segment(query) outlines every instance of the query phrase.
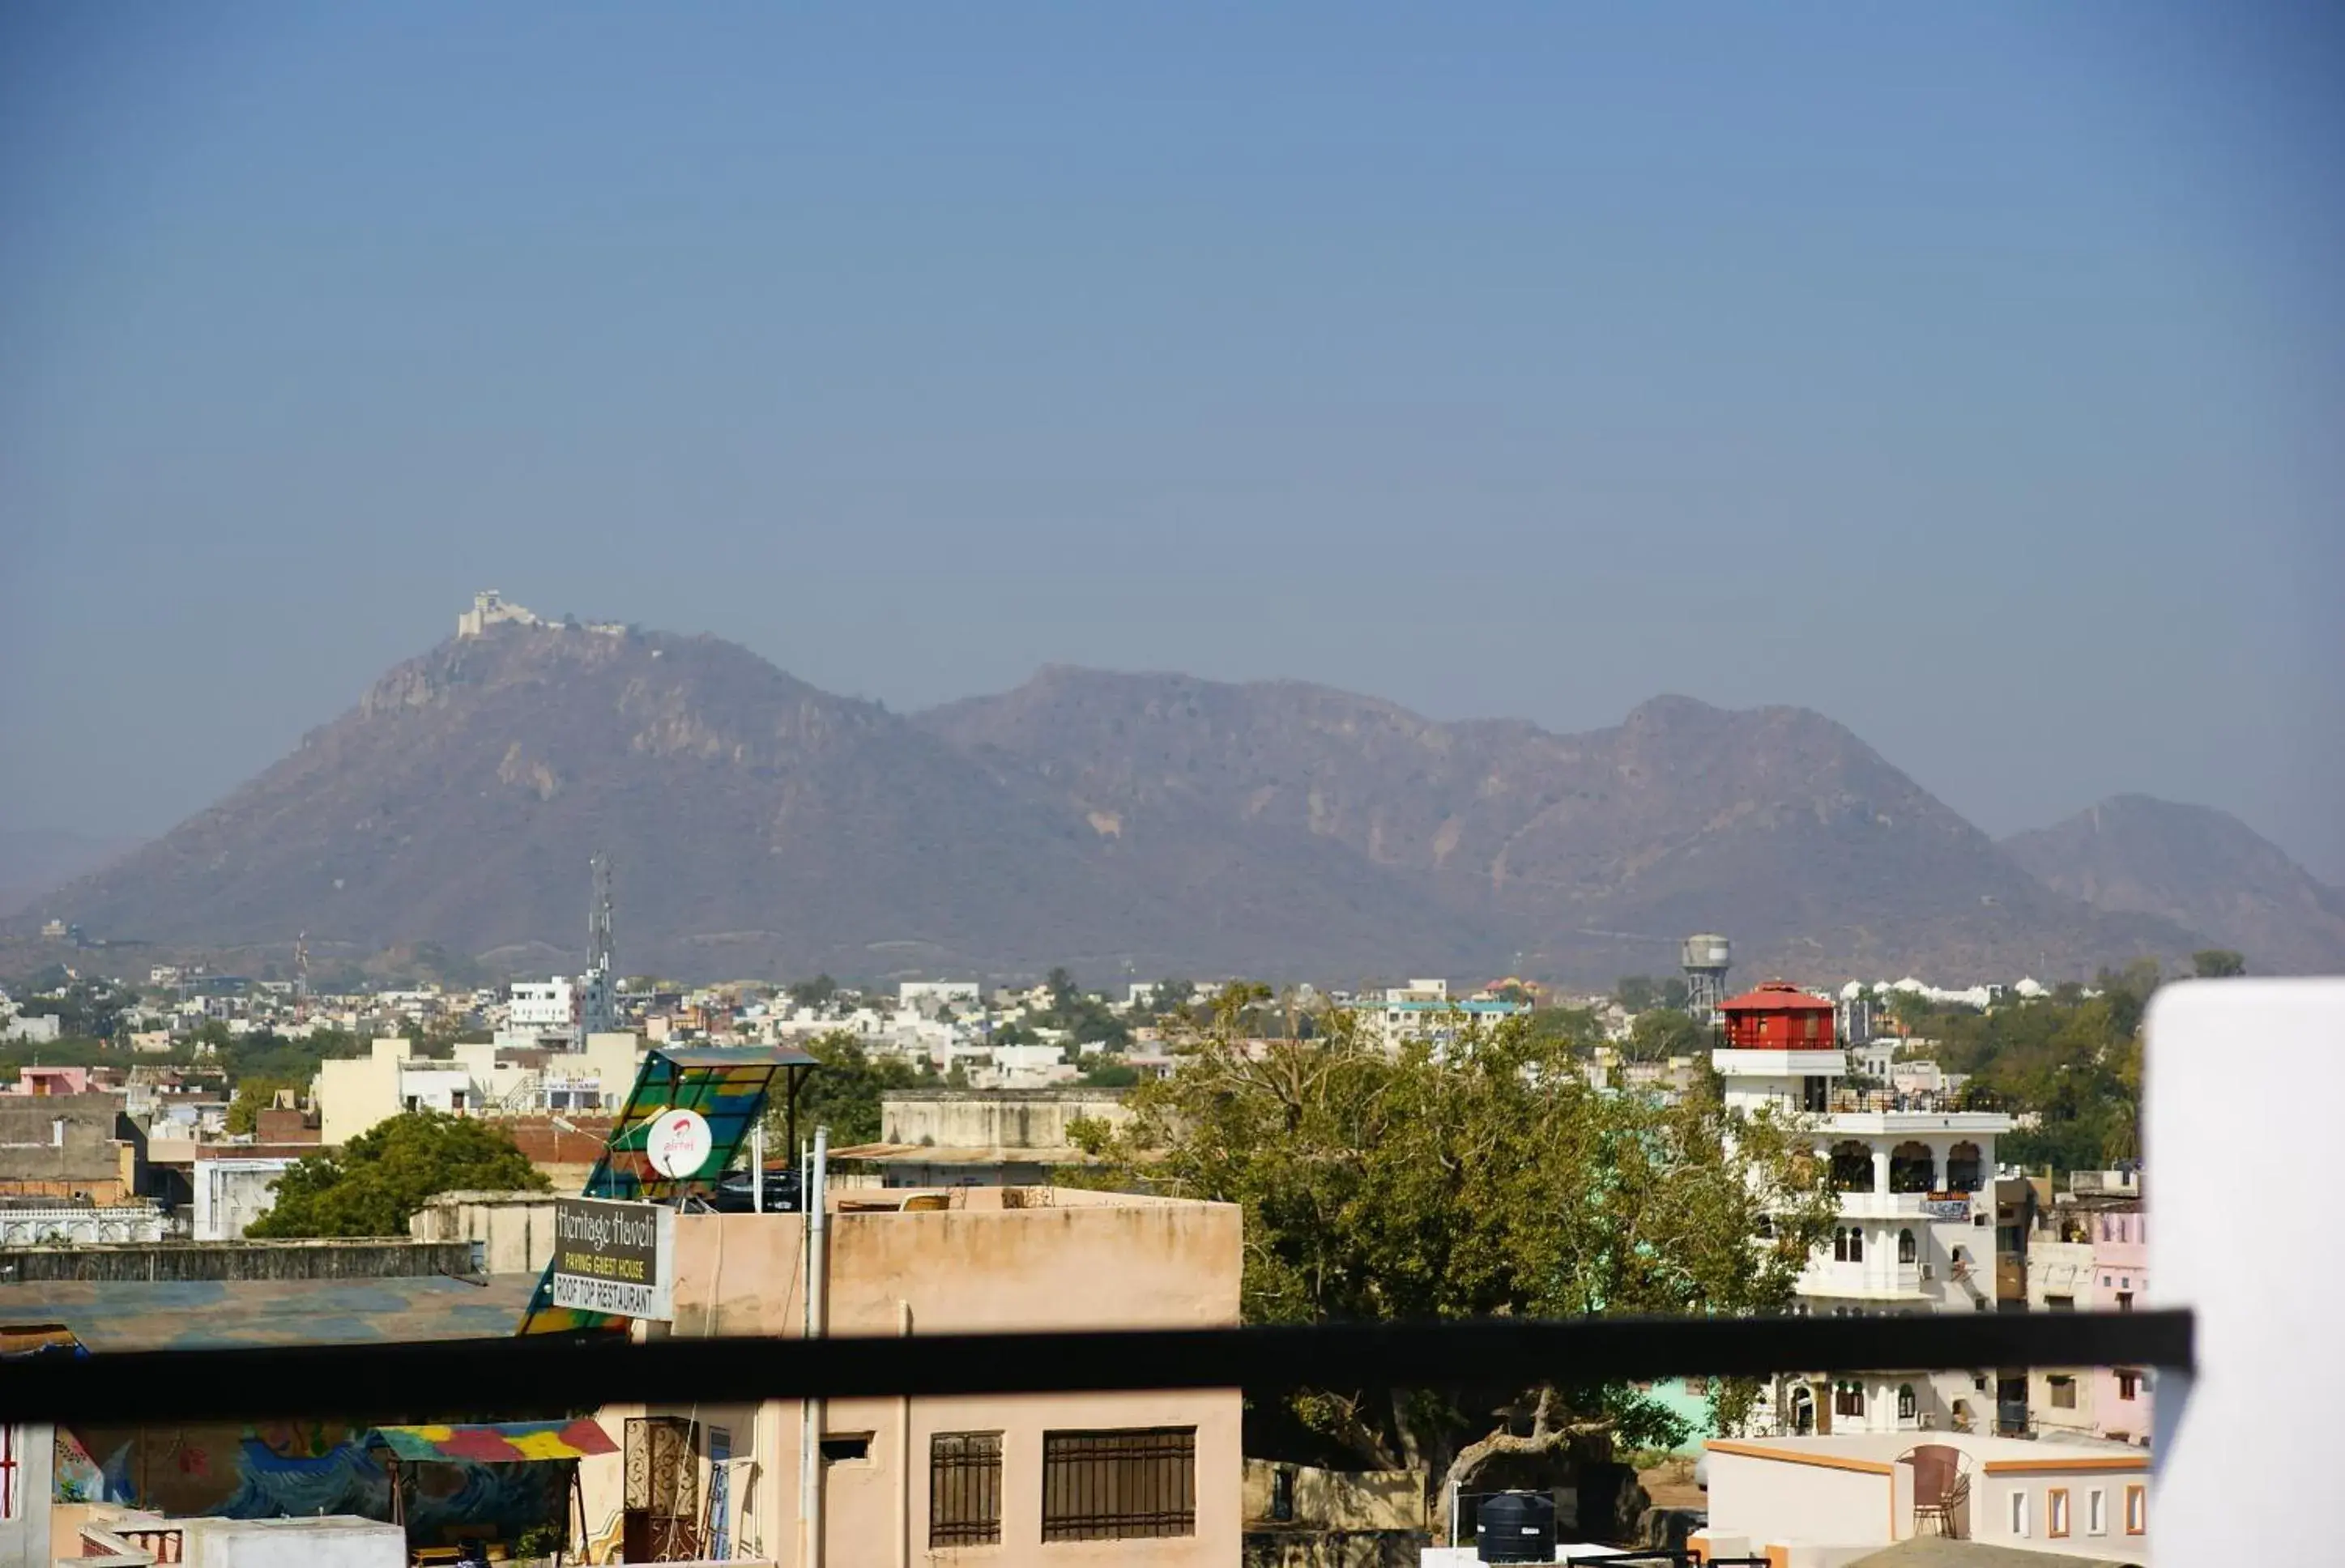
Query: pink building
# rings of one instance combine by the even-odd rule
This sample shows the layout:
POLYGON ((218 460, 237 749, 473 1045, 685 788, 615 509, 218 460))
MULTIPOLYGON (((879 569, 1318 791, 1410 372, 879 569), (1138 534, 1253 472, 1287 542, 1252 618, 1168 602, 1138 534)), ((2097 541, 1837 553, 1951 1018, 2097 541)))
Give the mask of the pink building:
MULTIPOLYGON (((2099 1211, 2092 1215, 2091 1307, 2104 1310, 2129 1310, 2147 1295, 2147 1259, 2145 1210, 2137 1206, 2099 1211)), ((2094 1404, 2094 1424, 2096 1434, 2112 1439, 2147 1444, 2152 1432, 2152 1373, 2146 1368, 2117 1367, 2096 1371, 2094 1404)))
POLYGON ((54 1067, 28 1066, 21 1068, 14 1085, 0 1088, 0 1092, 43 1097, 83 1094, 90 1090, 92 1068, 85 1067, 54 1067))

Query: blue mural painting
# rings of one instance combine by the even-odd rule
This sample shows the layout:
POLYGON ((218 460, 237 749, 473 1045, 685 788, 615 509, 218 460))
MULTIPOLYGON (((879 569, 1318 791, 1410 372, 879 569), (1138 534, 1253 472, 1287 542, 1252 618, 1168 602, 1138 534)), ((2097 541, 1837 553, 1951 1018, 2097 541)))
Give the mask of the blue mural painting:
MULTIPOLYGON (((259 1518, 348 1514, 387 1521, 392 1517, 391 1472, 377 1456, 357 1446, 364 1430, 334 1423, 289 1422, 266 1426, 123 1429, 89 1427, 57 1430, 55 1498, 61 1502, 116 1502, 184 1516, 259 1518)), ((438 1544, 462 1535, 511 1539, 535 1526, 562 1522, 566 1502, 564 1465, 559 1462, 487 1464, 466 1461, 400 1466, 408 1536, 417 1544, 438 1544)))

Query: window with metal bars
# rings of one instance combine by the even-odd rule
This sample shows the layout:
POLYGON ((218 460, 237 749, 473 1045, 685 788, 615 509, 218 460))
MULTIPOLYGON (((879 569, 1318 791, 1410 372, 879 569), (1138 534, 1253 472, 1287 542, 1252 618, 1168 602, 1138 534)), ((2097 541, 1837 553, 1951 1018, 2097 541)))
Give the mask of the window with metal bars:
POLYGON ((935 1433, 931 1439, 929 1496, 929 1547, 999 1544, 1001 1537, 1000 1511, 1002 1465, 1002 1434, 999 1431, 935 1433))
POLYGON ((1193 1427, 1044 1432, 1041 1540, 1050 1542, 1193 1535, 1195 1529, 1195 1431, 1193 1427))

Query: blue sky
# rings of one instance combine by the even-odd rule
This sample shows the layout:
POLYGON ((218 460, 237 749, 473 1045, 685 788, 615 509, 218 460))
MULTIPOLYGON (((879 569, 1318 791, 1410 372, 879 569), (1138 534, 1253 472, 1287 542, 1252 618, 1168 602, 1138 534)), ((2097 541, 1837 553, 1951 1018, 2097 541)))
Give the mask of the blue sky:
POLYGON ((1449 717, 1501 713, 1592 728, 1657 692, 1822 709, 1992 832, 2046 823, 2122 788, 2231 808, 2332 876, 2345 875, 2345 335, 2335 278, 2345 274, 2345 51, 2324 13, 2103 7, 612 7, 519 5, 280 8, 12 6, 0 22, 0 826, 157 832, 269 764, 492 584, 533 607, 733 637, 812 683, 907 708, 1017 683, 1045 661, 1325 681, 1449 717))

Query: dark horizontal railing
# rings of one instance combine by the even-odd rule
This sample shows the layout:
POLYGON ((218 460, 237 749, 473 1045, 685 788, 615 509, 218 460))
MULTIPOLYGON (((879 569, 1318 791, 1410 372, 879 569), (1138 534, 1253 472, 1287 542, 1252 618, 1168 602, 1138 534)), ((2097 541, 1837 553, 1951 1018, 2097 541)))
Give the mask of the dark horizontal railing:
POLYGON ((1839 1318, 1497 1320, 1424 1324, 1359 1323, 1191 1330, 804 1339, 660 1339, 637 1346, 610 1336, 452 1340, 409 1344, 115 1352, 72 1359, 43 1356, 0 1366, 0 1420, 143 1421, 567 1410, 614 1402, 1024 1393, 1152 1389, 1434 1386, 1554 1379, 1587 1383, 1671 1377, 1927 1369, 2191 1365, 2193 1324, 2188 1310, 2135 1312, 1839 1318))

